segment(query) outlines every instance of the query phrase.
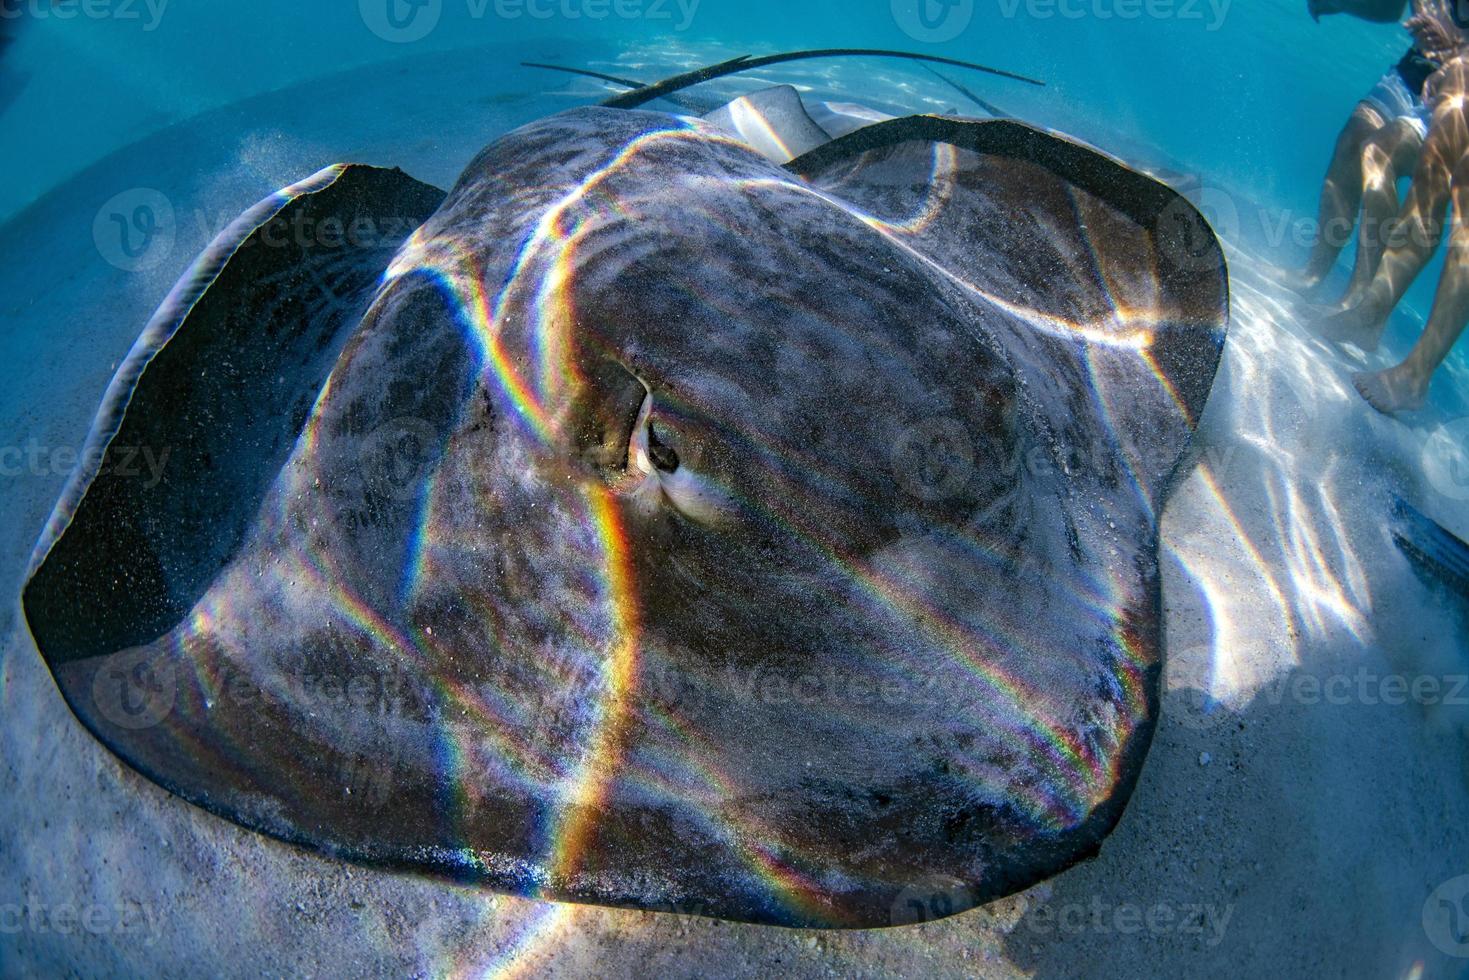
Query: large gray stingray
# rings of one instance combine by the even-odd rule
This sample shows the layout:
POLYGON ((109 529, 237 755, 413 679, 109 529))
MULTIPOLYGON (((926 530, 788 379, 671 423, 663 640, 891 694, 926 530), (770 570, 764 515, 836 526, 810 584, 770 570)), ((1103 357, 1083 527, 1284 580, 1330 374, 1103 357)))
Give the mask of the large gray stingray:
POLYGON ((1028 886, 1093 853, 1122 814, 1157 721, 1162 642, 1157 548, 1160 506, 1211 386, 1226 326, 1227 282, 1221 250, 1195 210, 1166 187, 1087 147, 1018 123, 929 116, 887 119, 851 106, 803 106, 794 89, 769 89, 699 119, 634 108, 716 70, 547 118, 495 140, 446 195, 395 170, 334 166, 264 201, 224 232, 165 302, 114 381, 93 433, 86 470, 68 490, 38 545, 23 600, 32 633, 76 716, 127 763, 178 795, 243 825, 347 859, 432 872, 541 897, 831 928, 885 925, 949 914, 1028 886))

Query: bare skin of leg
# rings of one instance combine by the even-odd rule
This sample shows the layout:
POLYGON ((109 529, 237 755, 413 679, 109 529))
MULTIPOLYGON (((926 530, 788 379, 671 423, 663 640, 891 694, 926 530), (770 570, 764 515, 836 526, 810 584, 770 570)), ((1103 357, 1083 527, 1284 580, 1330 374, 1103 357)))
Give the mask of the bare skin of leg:
POLYGON ((1369 351, 1377 347, 1388 317, 1436 250, 1442 238, 1449 199, 1450 177, 1469 145, 1465 103, 1452 99, 1435 112, 1403 209, 1387 237, 1387 247, 1371 280, 1351 305, 1321 319, 1317 331, 1329 339, 1351 342, 1369 351))
POLYGON ((1424 140, 1418 129, 1405 119, 1396 119, 1371 137, 1363 149, 1362 166, 1363 192, 1355 263, 1350 284, 1341 305, 1343 309, 1356 305, 1375 273, 1387 246, 1386 232, 1403 205, 1396 185, 1400 177, 1412 173, 1418 162, 1424 140))
POLYGON ((1452 193, 1454 216, 1445 268, 1428 322, 1422 335, 1406 359, 1399 365, 1382 371, 1357 374, 1352 380, 1362 396, 1378 410, 1387 413, 1417 409, 1422 406, 1433 373, 1446 356, 1469 322, 1469 217, 1469 158, 1464 158, 1454 172, 1452 193))
POLYGON ((1339 135, 1321 192, 1318 210, 1318 227, 1321 231, 1303 270, 1283 275, 1283 281, 1292 288, 1303 292, 1315 288, 1331 269, 1355 225, 1363 194, 1363 154, 1366 143, 1387 124, 1380 111, 1363 101, 1355 109, 1339 135))

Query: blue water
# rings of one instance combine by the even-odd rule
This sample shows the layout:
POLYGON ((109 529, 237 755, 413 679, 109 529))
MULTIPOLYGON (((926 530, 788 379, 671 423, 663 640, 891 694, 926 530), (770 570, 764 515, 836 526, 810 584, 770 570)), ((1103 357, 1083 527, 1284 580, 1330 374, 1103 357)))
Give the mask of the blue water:
MULTIPOLYGON (((0 121, 5 183, 0 189, 0 216, 11 212, 111 149, 206 110, 352 68, 428 52, 486 45, 542 46, 547 40, 580 40, 607 48, 711 45, 754 51, 821 46, 897 47, 987 63, 1044 78, 1050 86, 1039 94, 997 79, 966 78, 977 93, 1066 130, 1082 124, 1153 144, 1229 186, 1249 186, 1265 202, 1314 212, 1316 190, 1335 133, 1356 101, 1407 46, 1403 31, 1334 17, 1314 25, 1298 0, 1234 0, 1215 10, 1204 0, 1177 0, 1175 15, 1164 18, 1041 17, 1045 4, 979 0, 962 32, 938 43, 905 34, 887 1, 782 3, 753 0, 700 0, 687 20, 674 0, 656 9, 646 0, 640 19, 496 16, 497 0, 444 0, 438 26, 419 41, 393 44, 370 31, 356 3, 166 3, 156 22, 142 0, 128 8, 138 19, 30 18, 8 60, 25 85, 0 121)), ((463 89, 441 94, 449 104, 472 96, 480 80, 466 77, 463 89)), ((1114 0, 1075 0, 1072 10, 1114 10, 1114 0)))
MULTIPOLYGON (((274 2, 248 5, 157 0, 93 0, 103 17, 62 16, 36 0, 6 0, 5 11, 25 11, 0 84, 10 91, 8 108, 0 117, 0 221, 108 153, 162 128, 219 107, 356 68, 438 52, 488 46, 484 68, 437 97, 450 109, 505 85, 501 70, 522 51, 614 60, 628 51, 683 54, 760 52, 817 46, 894 47, 991 64, 1045 79, 1043 91, 980 75, 961 79, 977 94, 1035 122, 1087 136, 1111 150, 1138 143, 1154 148, 1183 170, 1269 210, 1268 218, 1246 206, 1241 229, 1278 240, 1281 220, 1311 219, 1331 142, 1355 103, 1407 46, 1402 29, 1336 17, 1313 23, 1297 0, 1153 0, 1135 16, 1127 0, 972 0, 931 10, 932 32, 916 19, 915 0, 783 3, 718 0, 608 0, 603 20, 596 0, 435 0, 419 11, 399 0, 309 4, 274 2), (397 35, 376 9, 392 2, 407 28, 397 35)), ((385 71, 355 89, 364 104, 383 97, 396 83, 385 71)), ((1430 296, 1420 284, 1409 305, 1422 305, 1430 296)))

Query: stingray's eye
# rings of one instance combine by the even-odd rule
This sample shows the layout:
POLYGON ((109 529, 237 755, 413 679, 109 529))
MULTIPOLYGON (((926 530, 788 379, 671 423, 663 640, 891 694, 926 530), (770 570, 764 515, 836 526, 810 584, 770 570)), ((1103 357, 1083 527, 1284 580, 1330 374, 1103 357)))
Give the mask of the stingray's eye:
POLYGON ((654 466, 665 473, 672 473, 678 470, 680 463, 678 454, 670 444, 666 430, 653 420, 649 420, 647 434, 647 453, 654 466))
POLYGON ((651 391, 646 396, 630 441, 628 457, 628 470, 638 478, 634 492, 645 504, 668 507, 686 519, 709 525, 725 522, 736 510, 727 489, 685 464, 678 447, 691 451, 681 454, 698 464, 697 448, 677 420, 654 419, 654 397, 651 391))
POLYGON ((671 423, 665 418, 655 418, 655 398, 651 390, 647 390, 633 427, 629 443, 628 462, 629 468, 646 475, 660 475, 666 478, 679 472, 683 462, 679 449, 682 444, 682 436, 676 423, 671 423))

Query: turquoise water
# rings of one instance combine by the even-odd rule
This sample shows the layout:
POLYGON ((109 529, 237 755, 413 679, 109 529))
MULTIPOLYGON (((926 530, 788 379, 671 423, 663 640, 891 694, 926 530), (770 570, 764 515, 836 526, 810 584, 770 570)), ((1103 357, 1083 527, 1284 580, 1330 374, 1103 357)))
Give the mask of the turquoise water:
MULTIPOLYGON (((307 5, 279 2, 249 6, 168 2, 156 22, 142 0, 126 9, 138 19, 30 19, 8 60, 26 83, 0 122, 8 179, 0 194, 0 214, 9 213, 90 161, 155 129, 219 106, 366 64, 480 45, 534 45, 568 39, 591 43, 613 56, 621 46, 673 45, 692 52, 702 45, 752 51, 849 46, 897 47, 991 64, 1041 77, 1050 87, 1036 94, 994 79, 968 78, 977 93, 1064 130, 1081 125, 1148 142, 1230 186, 1251 187, 1261 201, 1310 211, 1332 139, 1353 104, 1407 47, 1402 30, 1332 17, 1316 25, 1293 0, 1236 0, 1216 6, 1179 0, 1171 16, 1122 19, 1113 0, 1087 0, 1068 7, 1081 17, 1045 16, 1048 6, 1020 4, 1009 17, 1005 0, 983 0, 954 38, 936 43, 904 33, 889 3, 699 1, 687 19, 672 0, 636 19, 497 17, 494 1, 476 18, 476 0, 445 0, 436 28, 420 40, 395 44, 374 35, 353 3, 307 5)), ((484 75, 440 96, 447 104, 477 94, 494 73, 489 63, 484 75)), ((938 36, 954 31, 969 9, 960 6, 938 36)))
MULTIPOLYGON (((504 89, 555 82, 504 71, 523 52, 575 53, 588 62, 640 57, 653 77, 662 63, 692 64, 701 56, 819 47, 893 47, 990 64, 1045 79, 1044 91, 977 75, 961 81, 1014 115, 1089 138, 1117 152, 1142 144, 1198 180, 1240 196, 1238 227, 1289 249, 1291 222, 1313 218, 1320 180, 1338 129, 1356 102, 1407 47, 1403 30, 1334 16, 1315 24, 1293 0, 1157 0, 1149 6, 1114 0, 981 0, 933 10, 934 30, 924 29, 911 2, 785 4, 726 0, 625 0, 625 16, 577 1, 526 5, 505 0, 441 0, 421 9, 401 7, 407 30, 399 33, 350 2, 312 6, 276 2, 248 10, 233 5, 114 0, 65 20, 39 3, 10 0, 20 37, 7 56, 8 107, 0 121, 6 180, 0 188, 0 218, 13 213, 109 152, 184 119, 264 93, 305 85, 347 70, 440 52, 484 47, 485 63, 424 109, 427 117, 504 89)), ((391 72, 365 76, 355 96, 369 105, 395 83, 391 72)), ((1420 282, 1410 303, 1422 306, 1431 296, 1420 282)), ((974 109, 951 92, 947 97, 963 112, 974 109)))

